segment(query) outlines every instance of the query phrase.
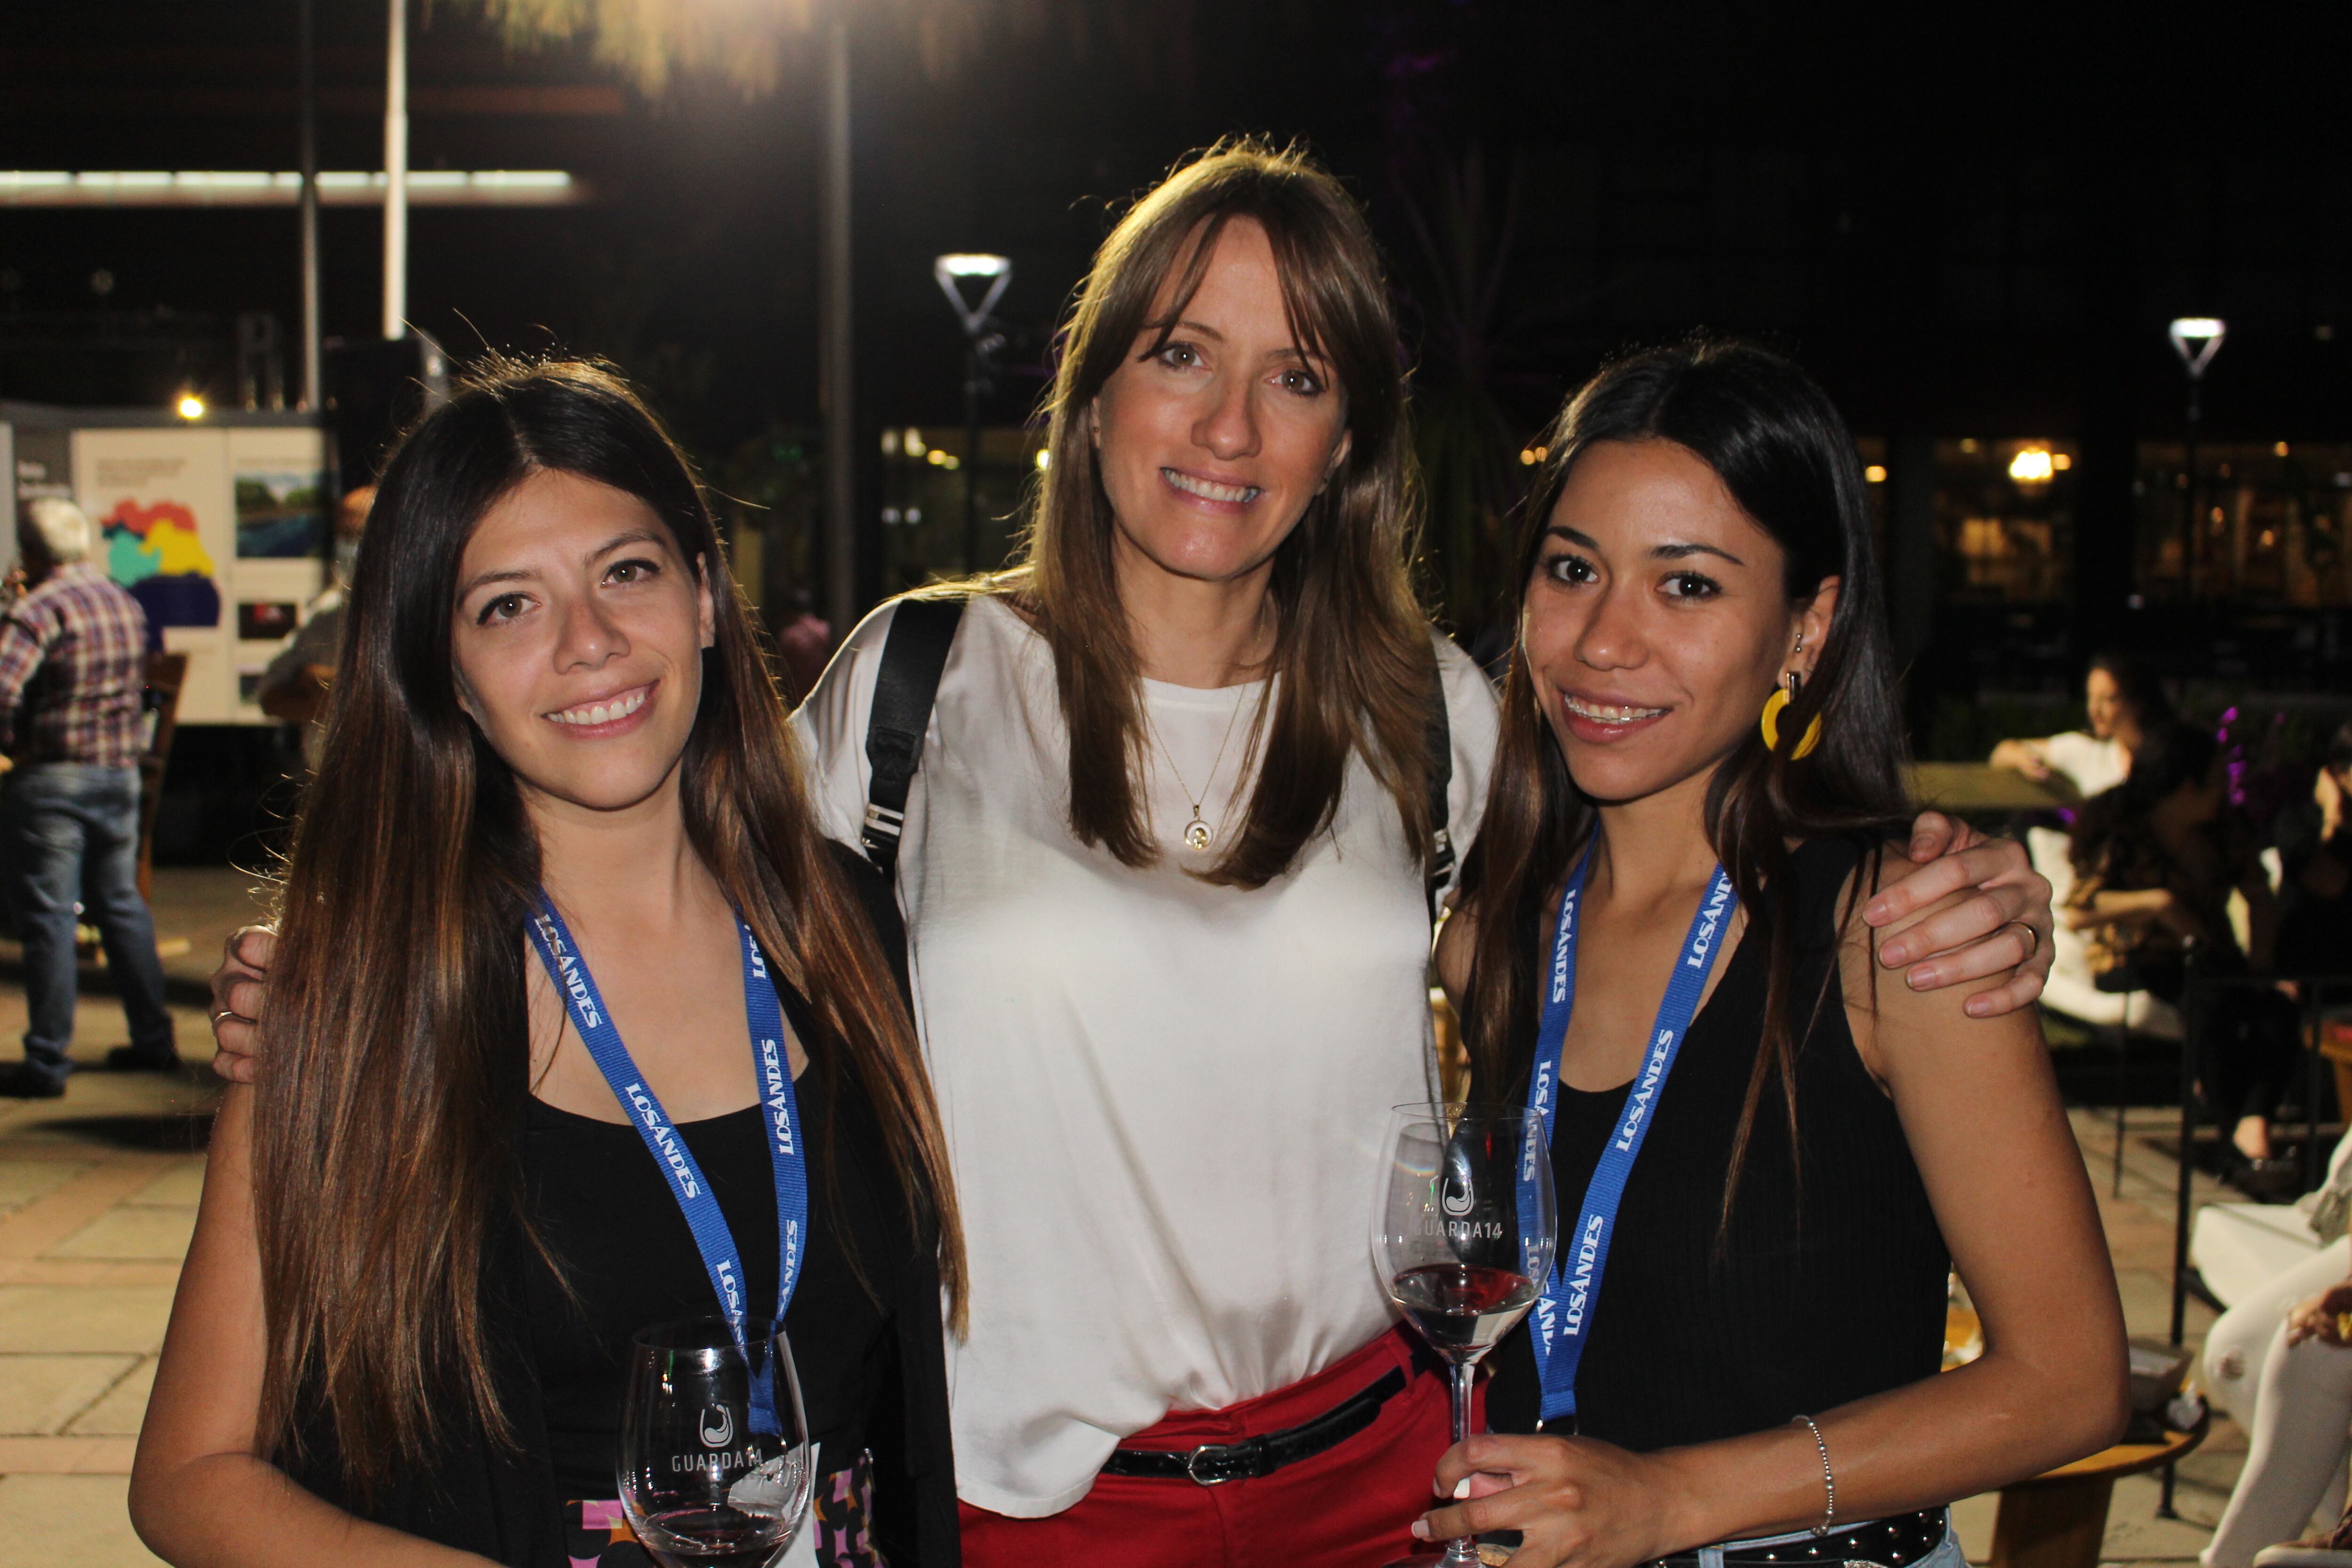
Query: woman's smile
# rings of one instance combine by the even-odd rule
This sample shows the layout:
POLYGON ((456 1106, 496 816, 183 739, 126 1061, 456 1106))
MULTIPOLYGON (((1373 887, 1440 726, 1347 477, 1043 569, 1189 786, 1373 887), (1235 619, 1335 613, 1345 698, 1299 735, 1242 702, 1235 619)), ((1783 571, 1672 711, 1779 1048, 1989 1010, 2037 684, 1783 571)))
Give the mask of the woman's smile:
POLYGON ((1670 708, 1605 701, 1563 691, 1559 695, 1563 723, 1580 742, 1593 744, 1613 744, 1646 731, 1671 713, 1670 708))
POLYGON ((656 680, 581 701, 568 708, 545 713, 545 718, 566 730, 568 738, 601 739, 624 733, 639 726, 660 681, 656 680))
POLYGON ((1264 493, 1262 487, 1244 482, 1225 482, 1173 467, 1161 467, 1160 473, 1170 488, 1193 502, 1212 510, 1237 514, 1264 493))

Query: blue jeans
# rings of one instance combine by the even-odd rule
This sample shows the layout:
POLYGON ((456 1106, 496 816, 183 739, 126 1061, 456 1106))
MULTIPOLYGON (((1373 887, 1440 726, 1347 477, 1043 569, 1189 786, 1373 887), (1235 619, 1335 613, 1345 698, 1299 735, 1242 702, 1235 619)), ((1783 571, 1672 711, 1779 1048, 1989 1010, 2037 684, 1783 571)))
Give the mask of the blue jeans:
POLYGON ((163 1004, 163 983, 151 913, 137 887, 139 781, 136 768, 57 763, 20 765, 0 782, 0 862, 22 942, 30 1026, 23 1040, 27 1068, 61 1080, 68 1072, 77 991, 76 901, 100 933, 130 1026, 134 1051, 160 1058, 173 1050, 173 1026, 163 1004))

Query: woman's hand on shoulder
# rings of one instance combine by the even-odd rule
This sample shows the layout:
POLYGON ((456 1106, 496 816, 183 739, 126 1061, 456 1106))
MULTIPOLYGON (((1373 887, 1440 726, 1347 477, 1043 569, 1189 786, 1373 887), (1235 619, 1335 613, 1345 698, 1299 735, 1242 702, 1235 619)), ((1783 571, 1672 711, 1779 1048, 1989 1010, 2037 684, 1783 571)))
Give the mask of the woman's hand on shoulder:
POLYGON ((1931 991, 1989 979, 1994 983, 1969 993, 1964 1008, 1971 1017, 1992 1017, 2028 1007, 2040 996, 2054 958, 2051 884, 2033 869, 2023 845, 2013 839, 1986 837, 1958 820, 1927 811, 1916 819, 1906 858, 1889 857, 1879 887, 1863 910, 1865 922, 1886 932, 1876 960, 1889 969, 1906 968, 1906 982, 1913 991, 1931 991))
POLYGON ((1623 1568, 1690 1547, 1687 1505, 1676 1470, 1658 1457, 1641 1455, 1591 1438, 1486 1434, 1473 1436, 1449 1449, 1437 1466, 1437 1489, 1465 1500, 1437 1507, 1412 1526, 1415 1537, 1433 1542, 1507 1529, 1523 1531, 1523 1543, 1512 1559, 1514 1568, 1623 1568))
POLYGON ((274 956, 276 932, 263 926, 246 926, 234 932, 226 942, 223 962, 212 975, 212 1027, 217 1049, 213 1067, 217 1075, 232 1083, 251 1084, 257 1080, 256 1030, 266 998, 268 967, 274 956))

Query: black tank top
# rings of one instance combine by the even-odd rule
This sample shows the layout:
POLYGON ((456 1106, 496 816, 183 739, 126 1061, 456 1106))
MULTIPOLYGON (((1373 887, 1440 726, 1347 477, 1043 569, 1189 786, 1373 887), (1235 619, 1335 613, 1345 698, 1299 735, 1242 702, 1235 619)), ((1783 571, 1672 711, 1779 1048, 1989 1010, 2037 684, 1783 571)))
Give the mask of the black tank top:
MULTIPOLYGON (((1797 982, 1788 994, 1802 1037, 1795 1068, 1798 1160, 1791 1161, 1785 1102, 1774 1072, 1761 1096, 1727 1231, 1720 1229, 1731 1145, 1760 1039, 1768 976, 1766 943, 1743 940, 1685 1041, 1625 1192, 1578 1381, 1578 1431, 1640 1452, 1748 1434, 1934 1374, 1940 1367, 1949 1259, 1893 1103, 1868 1075, 1853 1045, 1836 975, 1838 894, 1860 858, 1850 842, 1818 839, 1794 853, 1797 982)), ((1552 1147, 1562 1234, 1570 1231, 1629 1085, 1594 1093, 1564 1088, 1552 1147)), ((1487 1409, 1495 1431, 1536 1431, 1540 1393, 1529 1333, 1523 1326, 1496 1349, 1487 1409)), ((1536 975, 1540 933, 1530 923, 1522 950, 1523 973, 1536 975)))
MULTIPOLYGON (((532 1099, 526 1122, 525 1176, 530 1218, 572 1289, 568 1293, 543 1266, 529 1269, 528 1301, 552 1466, 560 1495, 594 1500, 614 1496, 617 1434, 633 1333, 652 1322, 719 1315, 706 1268, 670 1186, 633 1126, 583 1118, 532 1099)), ((894 1380, 889 1321, 852 1266, 852 1256, 879 1289, 892 1277, 907 1242, 895 1186, 870 1110, 847 1073, 837 1095, 826 1092, 812 1071, 796 1081, 812 1188, 809 1247, 785 1321, 811 1430, 826 1471, 846 1466, 867 1444, 866 1419, 894 1380)), ((779 1268, 773 1173, 760 1105, 678 1127, 717 1199, 740 1254, 751 1313, 773 1312, 779 1268)))

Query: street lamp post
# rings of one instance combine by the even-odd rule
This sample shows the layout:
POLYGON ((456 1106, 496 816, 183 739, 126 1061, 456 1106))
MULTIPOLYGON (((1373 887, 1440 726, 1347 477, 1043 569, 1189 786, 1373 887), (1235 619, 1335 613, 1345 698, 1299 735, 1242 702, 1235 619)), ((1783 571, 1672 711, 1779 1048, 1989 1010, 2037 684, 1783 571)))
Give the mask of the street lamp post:
POLYGON ((2185 461, 2188 525, 2184 539, 2184 569, 2191 599, 2195 595, 2203 525, 2199 470, 2199 442, 2201 416, 2201 378, 2226 337, 2225 322, 2216 318, 2179 318, 2169 323, 2168 337, 2183 364, 2187 381, 2185 461))
POLYGON ((966 572, 977 571, 980 557, 978 493, 982 398, 992 387, 993 355, 1003 344, 1003 334, 994 330, 991 312, 1011 282, 1012 262, 1003 256, 957 253, 937 257, 933 274, 964 329, 967 348, 963 387, 966 435, 964 456, 964 562, 966 572), (986 284, 977 307, 970 303, 963 290, 964 279, 982 279, 986 284))
POLYGON ((382 336, 390 341, 406 335, 408 119, 407 105, 407 46, 404 0, 391 0, 388 8, 388 48, 384 153, 385 173, 382 336))
POLYGON ((824 107, 818 218, 819 333, 819 404, 824 454, 825 612, 835 638, 845 638, 857 616, 854 447, 854 347, 852 329, 852 180, 850 44, 845 4, 836 6, 825 32, 823 96, 824 107))

